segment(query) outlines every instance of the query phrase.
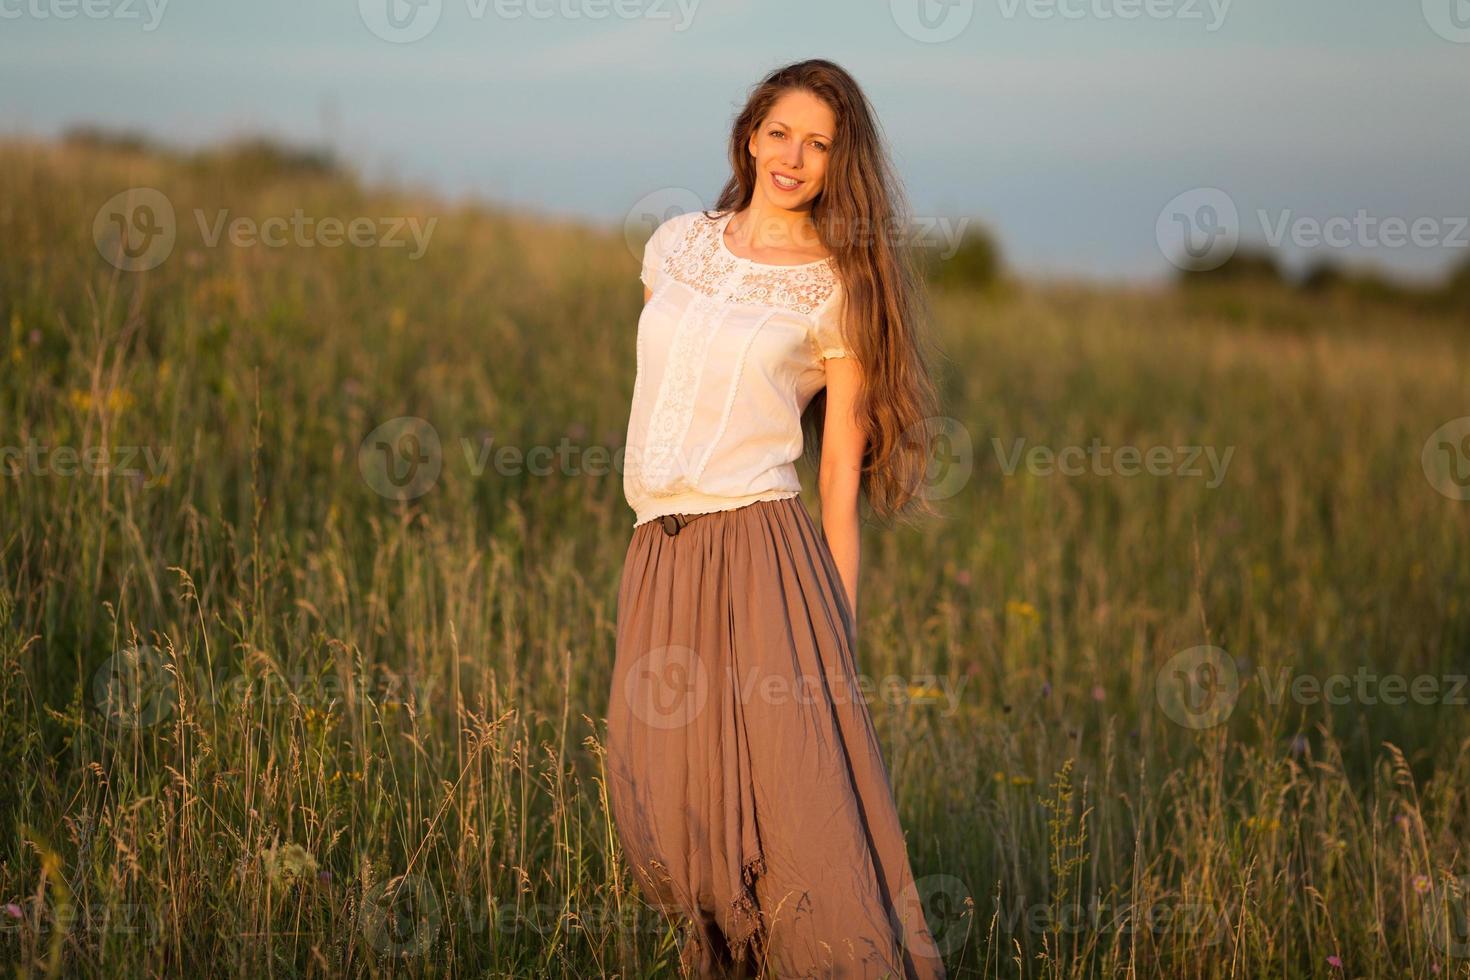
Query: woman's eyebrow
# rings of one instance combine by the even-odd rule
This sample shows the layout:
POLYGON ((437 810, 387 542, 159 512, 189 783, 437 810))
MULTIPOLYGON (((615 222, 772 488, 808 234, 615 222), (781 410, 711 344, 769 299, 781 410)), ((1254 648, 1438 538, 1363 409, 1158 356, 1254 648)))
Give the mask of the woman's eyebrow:
MULTIPOLYGON (((778 125, 789 130, 791 127, 783 122, 774 119, 770 122, 775 125, 778 125)), ((831 137, 830 137, 818 132, 814 132, 807 135, 816 136, 831 141, 831 137)))

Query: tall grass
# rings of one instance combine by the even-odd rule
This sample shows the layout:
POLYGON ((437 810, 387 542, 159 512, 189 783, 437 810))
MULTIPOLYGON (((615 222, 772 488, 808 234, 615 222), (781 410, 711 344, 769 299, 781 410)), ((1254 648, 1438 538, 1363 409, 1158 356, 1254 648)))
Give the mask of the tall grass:
MULTIPOLYGON (((661 975, 676 971, 673 925, 643 904, 621 862, 603 794, 601 741, 613 653, 617 583, 632 523, 617 468, 587 450, 620 446, 633 379, 638 265, 619 235, 359 185, 340 173, 174 160, 158 154, 11 142, 0 151, 0 444, 101 453, 112 464, 69 475, 11 454, 0 496, 0 954, 21 975, 661 975), (427 250, 205 244, 193 213, 438 219, 427 250), (178 243, 157 269, 124 273, 105 261, 92 235, 98 208, 127 187, 156 187, 175 209, 178 243), (402 501, 376 491, 368 433, 404 415, 425 419, 440 438, 442 471, 425 494, 402 501), (531 473, 494 452, 562 445, 568 461, 531 473)), ((947 519, 922 528, 866 530, 859 652, 877 722, 935 937, 954 976, 1470 976, 1460 888, 1470 873, 1470 709, 1453 679, 1470 671, 1470 504, 1435 492, 1419 463, 1429 433, 1470 411, 1470 365, 1463 323, 1278 293, 1019 287, 995 295, 935 294, 953 469, 935 469, 947 519), (1086 446, 1233 449, 1217 486, 1204 476, 1054 472, 1002 465, 1014 448, 1086 446), (1173 657, 1206 644, 1227 651, 1242 678, 1233 710, 1214 728, 1171 721, 1157 693, 1173 657), (1277 689, 1283 671, 1309 679, 1361 673, 1438 681, 1436 703, 1352 693, 1334 703, 1277 689)))

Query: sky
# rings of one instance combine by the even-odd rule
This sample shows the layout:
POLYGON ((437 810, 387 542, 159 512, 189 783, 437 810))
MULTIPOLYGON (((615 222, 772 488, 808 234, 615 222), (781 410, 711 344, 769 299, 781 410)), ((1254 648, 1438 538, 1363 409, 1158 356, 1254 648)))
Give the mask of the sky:
POLYGON ((915 217, 936 240, 976 223, 995 233, 1010 267, 1033 276, 1146 281, 1169 275, 1186 242, 1198 250, 1241 242, 1269 246, 1290 269, 1322 257, 1429 281, 1470 256, 1470 0, 678 0, 69 0, 0 0, 0 134, 46 136, 81 123, 136 130, 188 147, 250 133, 330 146, 370 180, 395 180, 458 198, 473 196, 617 228, 641 202, 661 193, 712 203, 726 177, 728 127, 750 89, 771 68, 806 57, 828 57, 853 73, 874 106, 915 217))

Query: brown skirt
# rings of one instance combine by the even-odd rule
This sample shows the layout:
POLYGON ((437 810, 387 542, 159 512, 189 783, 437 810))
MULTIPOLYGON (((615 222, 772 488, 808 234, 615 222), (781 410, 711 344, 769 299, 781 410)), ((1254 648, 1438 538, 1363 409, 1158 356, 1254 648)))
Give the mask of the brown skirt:
POLYGON ((681 923, 681 965, 698 976, 945 977, 943 962, 927 927, 875 728, 858 682, 852 614, 832 553, 798 496, 702 515, 671 536, 656 519, 633 529, 618 599, 616 655, 608 713, 607 792, 620 845, 645 897, 681 923))

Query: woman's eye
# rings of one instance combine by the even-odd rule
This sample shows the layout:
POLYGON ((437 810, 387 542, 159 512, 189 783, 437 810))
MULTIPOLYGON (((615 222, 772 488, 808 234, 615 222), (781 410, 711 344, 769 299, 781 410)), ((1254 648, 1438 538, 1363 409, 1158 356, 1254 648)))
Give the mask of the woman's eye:
POLYGON ((769 135, 776 137, 780 137, 784 135, 781 131, 777 130, 772 130, 769 135))
POLYGON ((813 143, 813 145, 819 150, 823 152, 827 151, 828 147, 826 144, 819 141, 813 143))

